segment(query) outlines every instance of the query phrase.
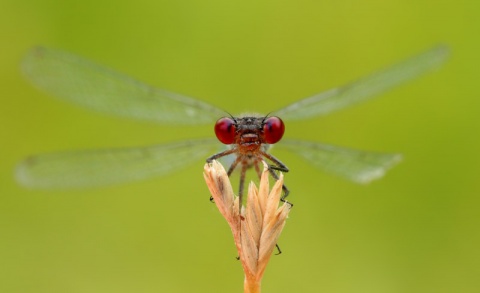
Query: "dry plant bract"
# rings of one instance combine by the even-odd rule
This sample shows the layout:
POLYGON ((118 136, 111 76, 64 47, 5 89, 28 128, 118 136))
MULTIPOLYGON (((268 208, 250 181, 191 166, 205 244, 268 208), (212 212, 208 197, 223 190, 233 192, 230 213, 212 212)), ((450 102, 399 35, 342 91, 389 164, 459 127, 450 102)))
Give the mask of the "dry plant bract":
POLYGON ((246 206, 241 208, 241 214, 239 214, 239 198, 235 196, 228 176, 222 165, 214 160, 211 164, 206 164, 204 168, 204 177, 211 194, 220 212, 226 220, 231 228, 238 253, 245 274, 244 291, 249 293, 260 292, 261 281, 267 264, 273 252, 291 207, 287 202, 279 205, 283 182, 283 174, 281 174, 270 191, 268 166, 264 163, 264 170, 261 176, 259 188, 258 189, 252 181, 249 186, 246 206))

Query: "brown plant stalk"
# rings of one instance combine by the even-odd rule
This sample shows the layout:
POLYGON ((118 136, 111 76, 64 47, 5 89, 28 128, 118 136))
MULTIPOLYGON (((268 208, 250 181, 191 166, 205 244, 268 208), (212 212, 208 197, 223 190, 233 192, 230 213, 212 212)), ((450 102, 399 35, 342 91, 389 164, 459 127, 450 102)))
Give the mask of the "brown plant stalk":
POLYGON ((261 282, 265 269, 275 247, 291 207, 287 202, 279 205, 283 182, 283 174, 280 174, 279 178, 269 192, 269 176, 268 167, 264 162, 264 170, 261 176, 259 189, 252 181, 249 186, 246 206, 242 206, 241 215, 239 213, 239 199, 235 196, 228 176, 222 165, 216 161, 204 166, 204 177, 211 194, 220 212, 228 223, 232 231, 236 247, 245 273, 244 286, 244 292, 253 293, 260 292, 261 282))

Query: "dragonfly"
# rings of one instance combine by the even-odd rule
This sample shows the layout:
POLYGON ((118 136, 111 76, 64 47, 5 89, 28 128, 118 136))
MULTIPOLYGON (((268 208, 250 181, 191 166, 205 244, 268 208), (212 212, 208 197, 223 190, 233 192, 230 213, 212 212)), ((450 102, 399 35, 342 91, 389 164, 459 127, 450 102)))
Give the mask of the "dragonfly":
MULTIPOLYGON (((269 152, 270 147, 278 142, 278 147, 291 151, 320 169, 338 175, 351 181, 364 184, 381 177, 392 167, 401 160, 401 154, 370 152, 317 142, 282 139, 285 127, 283 121, 301 120, 325 115, 369 99, 438 67, 446 60, 449 51, 446 46, 440 45, 341 87, 331 89, 300 100, 267 115, 231 116, 221 109, 200 100, 145 84, 128 76, 71 53, 52 48, 36 47, 29 51, 22 62, 22 71, 30 82, 41 90, 62 100, 104 113, 170 125, 191 125, 214 124, 217 138, 197 139, 139 147, 92 150, 79 150, 33 155, 19 163, 15 172, 17 181, 24 187, 46 189, 90 187, 115 184, 163 175, 183 167, 201 158, 207 158, 207 162, 226 156, 234 156, 228 172, 229 176, 238 165, 241 170, 239 193, 242 194, 246 169, 253 167, 259 172, 258 162, 269 160, 270 172, 274 178, 278 178, 276 171, 289 171, 286 166, 269 152), (219 141, 227 146, 226 150, 218 153, 219 141)), ((288 188, 284 187, 283 200, 288 193, 288 188)))

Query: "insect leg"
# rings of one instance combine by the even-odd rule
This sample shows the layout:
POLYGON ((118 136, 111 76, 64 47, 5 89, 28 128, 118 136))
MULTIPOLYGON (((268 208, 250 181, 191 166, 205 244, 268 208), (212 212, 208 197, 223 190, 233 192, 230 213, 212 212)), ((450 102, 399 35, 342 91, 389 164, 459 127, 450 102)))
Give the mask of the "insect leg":
POLYGON ((275 165, 269 165, 269 168, 280 171, 284 172, 288 172, 289 170, 287 166, 275 157, 272 155, 263 151, 261 151, 260 154, 271 161, 275 165))
MULTIPOLYGON (((280 200, 283 202, 286 202, 285 198, 289 195, 290 191, 284 183, 282 186, 283 194, 280 200)), ((268 168, 269 172, 274 179, 277 180, 280 178, 273 168, 268 168)), ((293 206, 294 205, 290 202, 287 202, 289 203, 292 208, 293 206)))
MULTIPOLYGON (((288 167, 275 157, 272 155, 268 153, 261 151, 260 154, 264 157, 270 160, 274 165, 268 165, 269 167, 269 172, 274 179, 278 181, 279 177, 275 170, 283 172, 287 172, 289 171, 288 167)), ((289 190, 285 184, 283 184, 282 187, 283 193, 283 197, 282 195, 281 200, 282 202, 286 202, 285 198, 289 195, 290 191, 289 190)), ((290 206, 293 207, 293 204, 289 202, 290 206)))
POLYGON ((239 191, 238 195, 239 199, 239 213, 241 216, 241 209, 243 201, 243 194, 245 181, 247 166, 246 164, 242 164, 241 172, 240 176, 239 191))
POLYGON ((219 153, 215 154, 208 158, 206 160, 207 163, 211 163, 212 161, 217 159, 231 154, 237 151, 233 147, 232 149, 228 149, 219 153))
POLYGON ((238 156, 235 160, 230 166, 227 172, 228 177, 230 177, 230 176, 240 161, 242 159, 239 157, 238 156))
POLYGON ((275 255, 280 255, 282 252, 278 244, 276 244, 277 252, 275 255))
POLYGON ((262 161, 262 158, 260 157, 256 157, 253 164, 254 164, 254 167, 257 174, 260 180, 262 173, 261 171, 258 163, 262 161))

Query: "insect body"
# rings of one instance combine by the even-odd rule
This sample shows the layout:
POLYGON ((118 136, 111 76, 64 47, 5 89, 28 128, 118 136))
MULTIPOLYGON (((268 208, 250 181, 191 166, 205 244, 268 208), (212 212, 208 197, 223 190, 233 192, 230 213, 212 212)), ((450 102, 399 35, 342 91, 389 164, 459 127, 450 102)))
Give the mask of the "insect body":
MULTIPOLYGON (((261 177, 261 172, 259 164, 266 159, 274 164, 269 166, 270 173, 276 180, 278 177, 274 170, 285 172, 289 171, 287 167, 280 161, 272 155, 268 153, 269 145, 277 143, 282 138, 285 128, 283 121, 279 118, 274 116, 270 117, 262 117, 247 116, 243 117, 224 117, 218 120, 215 125, 215 133, 219 141, 225 144, 232 145, 231 148, 207 158, 207 162, 232 154, 236 154, 236 158, 230 166, 227 172, 229 177, 239 164, 241 171, 240 178, 240 182, 238 195, 241 203, 244 187, 245 175, 248 168, 254 167, 259 177, 261 177)), ((285 185, 283 185, 284 194, 282 199, 283 201, 289 192, 285 185)))

